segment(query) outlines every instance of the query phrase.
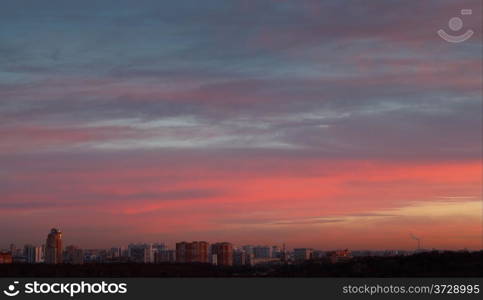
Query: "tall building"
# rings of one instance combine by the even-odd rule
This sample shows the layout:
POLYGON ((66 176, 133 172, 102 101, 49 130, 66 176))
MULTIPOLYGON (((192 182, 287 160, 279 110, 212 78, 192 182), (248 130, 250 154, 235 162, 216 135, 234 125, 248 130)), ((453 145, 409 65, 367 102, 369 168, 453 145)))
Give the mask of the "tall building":
POLYGON ((130 244, 128 247, 128 253, 129 258, 132 262, 141 263, 153 263, 154 261, 152 246, 151 244, 130 244))
POLYGON ((152 245, 153 251, 157 252, 158 251, 168 250, 167 249, 167 247, 165 243, 155 243, 152 245))
MULTIPOLYGON (((165 243, 156 243, 152 244, 152 257, 153 263, 157 262, 156 260, 158 255, 156 254, 158 253, 167 250, 167 247, 165 243)), ((158 258, 159 260, 159 257, 158 258)))
POLYGON ((12 243, 11 245, 10 243, 9 250, 12 256, 16 256, 17 252, 17 248, 16 248, 15 244, 12 243))
POLYGON ((46 247, 45 254, 45 263, 50 264, 57 264, 62 263, 62 233, 57 229, 53 228, 49 234, 48 235, 45 247, 46 247))
POLYGON ((191 243, 189 248, 187 249, 189 250, 190 262, 208 263, 208 243, 204 241, 195 241, 191 243))
POLYGON ((176 260, 176 254, 175 250, 163 250, 155 252, 155 263, 174 263, 176 260))
POLYGON ((282 247, 281 253, 280 255, 280 259, 282 262, 287 263, 288 259, 287 250, 286 252, 285 242, 282 247))
POLYGON ((233 247, 231 243, 225 242, 221 242, 223 243, 217 243, 212 245, 211 247, 211 251, 212 255, 216 258, 216 264, 222 266, 232 266, 233 264, 233 247))
POLYGON ((264 259, 273 257, 272 256, 272 248, 268 246, 254 246, 253 249, 254 258, 264 258, 264 259))
POLYGON ((109 256, 112 258, 118 258, 122 256, 122 250, 124 250, 120 247, 112 247, 109 251, 109 256))
POLYGON ((73 245, 71 245, 66 247, 66 249, 64 253, 64 261, 65 263, 74 264, 83 264, 84 262, 84 254, 83 250, 73 245))
POLYGON ((253 250, 254 246, 250 245, 244 245, 246 246, 242 246, 242 248, 247 254, 252 256, 254 255, 254 251, 253 250))
POLYGON ((185 263, 189 262, 188 259, 188 247, 189 243, 184 241, 182 242, 180 242, 176 243, 176 262, 179 263, 185 263))
POLYGON ((217 265, 218 264, 217 259, 217 254, 211 254, 210 257, 210 263, 214 265, 217 265))
POLYGON ((42 262, 43 253, 42 252, 42 247, 38 247, 33 245, 25 245, 24 248, 24 253, 23 253, 27 263, 31 263, 31 264, 35 263, 39 263, 42 262))
POLYGON ((312 259, 313 249, 309 248, 295 248, 294 251, 294 260, 298 262, 301 262, 312 259))
POLYGON ((188 242, 182 242, 176 243, 176 262, 183 263, 192 263, 196 262, 203 263, 208 263, 208 243, 204 241, 194 241, 190 243, 188 242))
POLYGON ((281 258, 281 250, 279 246, 272 246, 271 251, 271 258, 281 258))
POLYGON ((251 262, 250 255, 248 255, 246 251, 242 249, 235 249, 233 252, 233 264, 236 265, 249 265, 251 262))

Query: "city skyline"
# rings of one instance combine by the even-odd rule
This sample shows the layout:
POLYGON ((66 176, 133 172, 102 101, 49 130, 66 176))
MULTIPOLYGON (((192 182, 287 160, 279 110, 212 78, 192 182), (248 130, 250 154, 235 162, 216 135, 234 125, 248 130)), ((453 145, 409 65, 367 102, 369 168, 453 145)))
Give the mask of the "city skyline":
POLYGON ((418 241, 418 248, 412 251, 396 250, 371 251, 363 250, 339 249, 327 251, 309 248, 299 248, 287 249, 285 243, 281 246, 246 245, 239 247, 229 242, 183 241, 177 242, 174 248, 167 247, 166 243, 134 243, 124 247, 112 247, 108 249, 87 249, 74 245, 63 246, 63 231, 53 227, 47 235, 46 244, 41 246, 25 245, 23 249, 11 244, 8 251, 0 249, 0 269, 11 276, 22 276, 60 277, 94 277, 98 276, 133 277, 229 277, 233 278, 266 277, 350 277, 356 275, 360 277, 387 276, 388 272, 395 277, 403 276, 408 277, 432 274, 438 276, 473 276, 481 273, 481 258, 483 251, 469 251, 465 249, 450 251, 438 249, 421 249, 420 238, 413 235, 413 239, 418 241))
POLYGON ((158 1, 51 1, 5 1, 0 12, 0 227, 0 243, 35 244, 44 240, 45 228, 59 228, 68 233, 66 244, 96 249, 135 242, 163 240, 173 246, 177 241, 233 242, 237 244, 282 245, 320 249, 414 249, 417 237, 429 248, 482 250, 482 81, 481 0, 363 1, 189 0, 166 3, 158 1), (473 15, 464 16, 464 28, 476 32, 469 40, 459 44, 447 43, 436 32, 448 27, 448 21, 463 9, 473 9, 473 15))
MULTIPOLYGON (((276 246, 246 245, 237 248, 231 242, 223 242, 209 243, 205 241, 177 242, 173 250, 164 243, 131 243, 126 247, 111 247, 107 249, 83 249, 76 245, 69 245, 63 248, 63 232, 57 228, 52 228, 47 236, 46 243, 41 246, 27 244, 22 248, 17 248, 15 244, 10 244, 9 249, 0 249, 0 264, 17 264, 21 263, 54 265, 59 264, 81 265, 85 263, 149 263, 208 264, 220 266, 251 266, 265 264, 294 262, 299 263, 315 259, 326 257, 333 263, 350 259, 352 255, 349 249, 332 251, 326 253, 309 248, 294 248, 292 252, 287 249, 284 243, 282 247, 276 246)), ((392 254, 403 255, 397 251, 392 254)))
MULTIPOLYGON (((277 243, 238 243, 230 240, 221 242, 219 240, 211 241, 204 239, 197 239, 193 240, 185 239, 178 240, 171 243, 161 239, 154 241, 134 241, 124 244, 109 245, 104 247, 83 247, 82 245, 70 242, 65 243, 64 236, 61 230, 53 227, 47 236, 47 240, 37 244, 32 242, 23 244, 23 248, 15 248, 18 244, 13 241, 8 242, 8 246, 0 244, 0 251, 14 252, 12 247, 18 250, 29 247, 39 248, 45 248, 46 254, 50 247, 52 252, 50 260, 54 261, 59 261, 63 251, 69 247, 73 247, 81 249, 92 250, 121 249, 127 249, 131 246, 146 245, 151 245, 155 247, 161 246, 165 249, 176 250, 178 246, 187 247, 193 247, 197 249, 202 246, 206 248, 213 245, 229 243, 236 249, 248 247, 275 248, 285 251, 300 249, 310 249, 324 251, 331 251, 345 249, 349 247, 330 247, 322 248, 306 247, 306 245, 297 245, 290 247, 285 242, 277 243)), ((410 234, 409 237, 413 242, 414 247, 407 249, 400 248, 360 249, 353 249, 357 251, 401 251, 436 250, 440 251, 455 250, 462 250, 479 251, 482 249, 470 249, 466 248, 452 249, 440 249, 428 247, 424 247, 423 239, 410 234)), ((199 250, 193 250, 191 251, 199 252, 199 250)))
POLYGON ((149 243, 131 243, 127 246, 112 246, 106 249, 87 249, 71 244, 64 247, 63 234, 61 230, 53 227, 47 235, 46 242, 40 246, 27 244, 20 248, 13 244, 10 245, 8 250, 0 248, 0 265, 11 264, 81 265, 88 264, 201 264, 225 267, 236 267, 275 266, 295 264, 314 263, 334 264, 340 262, 349 263, 356 257, 363 258, 386 257, 404 257, 426 253, 432 255, 459 255, 463 253, 478 255, 478 252, 472 252, 467 249, 461 249, 455 252, 439 249, 422 249, 420 237, 411 236, 417 243, 417 248, 410 251, 400 250, 361 250, 339 249, 323 250, 304 247, 288 248, 286 244, 278 245, 247 245, 237 246, 230 242, 182 241, 176 242, 175 247, 169 247, 165 242, 149 243))

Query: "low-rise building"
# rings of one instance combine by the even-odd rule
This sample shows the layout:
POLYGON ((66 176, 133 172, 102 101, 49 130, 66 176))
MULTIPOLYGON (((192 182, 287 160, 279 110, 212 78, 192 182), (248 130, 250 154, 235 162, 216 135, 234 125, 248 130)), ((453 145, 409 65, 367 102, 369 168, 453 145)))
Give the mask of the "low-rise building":
POLYGON ((10 264, 14 261, 13 260, 11 253, 7 252, 0 252, 0 264, 10 264))
POLYGON ((347 249, 343 249, 345 250, 341 250, 331 251, 327 253, 327 257, 328 257, 331 263, 335 263, 347 261, 353 258, 351 251, 347 249))

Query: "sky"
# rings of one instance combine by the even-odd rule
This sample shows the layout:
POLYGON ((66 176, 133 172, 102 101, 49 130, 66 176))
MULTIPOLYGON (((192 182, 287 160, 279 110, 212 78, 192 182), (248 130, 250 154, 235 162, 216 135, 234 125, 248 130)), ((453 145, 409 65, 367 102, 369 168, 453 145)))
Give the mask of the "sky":
POLYGON ((0 248, 27 243, 42 244, 52 226, 64 231, 64 243, 86 248, 119 246, 134 242, 166 242, 170 245, 182 240, 228 241, 237 245, 254 244, 327 249, 413 249, 418 245, 411 235, 421 238, 423 248, 454 249, 482 249, 482 144, 481 1, 420 0, 322 1, 311 0, 97 1, 39 1, 5 0, 0 11, 0 228, 0 248), (465 24, 456 34, 472 29, 476 34, 461 44, 448 43, 437 36, 439 28, 452 33, 447 21, 459 15, 465 24), (460 9, 473 9, 472 16, 461 16, 460 9))

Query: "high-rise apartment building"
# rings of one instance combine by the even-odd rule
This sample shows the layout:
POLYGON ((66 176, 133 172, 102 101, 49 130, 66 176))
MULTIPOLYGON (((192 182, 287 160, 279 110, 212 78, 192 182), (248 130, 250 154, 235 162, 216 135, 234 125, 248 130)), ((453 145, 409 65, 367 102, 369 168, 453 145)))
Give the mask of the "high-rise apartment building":
POLYGON ((216 264, 222 266, 232 266, 233 264, 233 246, 231 243, 225 242, 221 242, 223 243, 217 243, 212 245, 211 247, 211 251, 212 255, 216 257, 216 264))
POLYGON ((155 252, 155 263, 172 263, 176 262, 176 254, 175 250, 169 250, 165 249, 167 250, 163 250, 155 252))
POLYGON ((190 244, 189 250, 190 258, 190 262, 208 263, 208 243, 203 241, 195 241, 190 244))
POLYGON ((253 248, 253 253, 255 258, 260 258, 267 259, 272 257, 272 248, 268 246, 256 246, 254 247, 253 248))
POLYGON ((182 242, 180 242, 176 243, 176 262, 179 263, 187 263, 188 261, 188 247, 189 243, 184 241, 182 242))
POLYGON ((204 241, 194 241, 190 243, 188 242, 182 242, 176 243, 176 262, 183 263, 192 263, 196 262, 203 263, 208 263, 208 243, 204 241))
POLYGON ((45 247, 45 263, 50 264, 57 264, 62 263, 63 259, 62 246, 62 233, 57 229, 55 228, 54 227, 48 235, 45 247))
POLYGON ((249 265, 251 262, 252 257, 246 251, 242 249, 235 249, 233 252, 233 264, 236 265, 249 265))
POLYGON ((24 248, 23 254, 26 259, 26 262, 29 263, 33 264, 34 263, 38 263, 42 262, 43 253, 42 252, 42 247, 38 247, 33 245, 25 245, 24 248))
POLYGON ((128 247, 128 254, 130 261, 138 263, 153 263, 154 261, 153 249, 151 244, 130 244, 128 247))

